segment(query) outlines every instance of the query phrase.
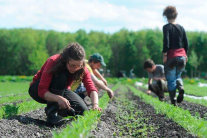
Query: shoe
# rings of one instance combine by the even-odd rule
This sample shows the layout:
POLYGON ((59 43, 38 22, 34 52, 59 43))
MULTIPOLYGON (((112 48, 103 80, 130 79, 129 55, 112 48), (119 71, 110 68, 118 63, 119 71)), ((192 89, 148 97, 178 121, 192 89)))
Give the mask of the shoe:
POLYGON ((58 115, 62 117, 73 116, 77 115, 76 114, 75 111, 71 106, 70 110, 66 109, 64 109, 58 110, 58 115))
POLYGON ((159 97, 160 102, 161 101, 164 101, 164 97, 159 97))
POLYGON ((177 100, 172 100, 171 103, 172 104, 175 106, 177 106, 176 101, 177 100))
POLYGON ((183 101, 184 97, 184 89, 180 89, 179 92, 179 94, 177 98, 177 103, 181 103, 183 101))
POLYGON ((62 117, 61 117, 56 113, 52 114, 49 114, 47 117, 47 123, 51 125, 59 125, 62 121, 62 117))
POLYGON ((45 109, 45 111, 47 118, 47 123, 50 125, 59 125, 62 121, 62 117, 61 117, 57 114, 58 108, 58 106, 52 105, 53 106, 49 105, 48 103, 49 107, 48 105, 45 109))

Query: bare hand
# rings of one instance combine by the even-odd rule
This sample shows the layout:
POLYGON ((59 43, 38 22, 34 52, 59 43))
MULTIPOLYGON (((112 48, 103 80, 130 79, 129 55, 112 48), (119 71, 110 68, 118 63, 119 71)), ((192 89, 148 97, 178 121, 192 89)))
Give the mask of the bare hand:
POLYGON ((61 96, 60 96, 57 102, 58 102, 58 104, 60 108, 60 109, 64 109, 68 108, 69 111, 71 107, 70 106, 70 102, 65 98, 61 96))
POLYGON ((114 92, 110 89, 108 89, 107 93, 110 99, 112 99, 114 96, 114 92))
POLYGON ((94 104, 92 108, 94 110, 96 110, 101 111, 102 109, 97 105, 99 104, 94 104))
POLYGON ((151 92, 150 90, 147 90, 147 93, 148 95, 152 93, 151 92))

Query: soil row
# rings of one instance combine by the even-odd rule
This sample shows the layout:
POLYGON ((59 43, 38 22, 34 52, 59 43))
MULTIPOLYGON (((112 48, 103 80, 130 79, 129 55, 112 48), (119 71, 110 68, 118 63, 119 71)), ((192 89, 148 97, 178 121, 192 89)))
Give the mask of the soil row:
MULTIPOLYGON (((58 126, 52 126, 46 123, 46 117, 44 109, 44 108, 40 108, 42 109, 35 110, 25 114, 13 116, 9 118, 0 120, 0 137, 14 137, 29 138, 27 137, 33 138, 42 137, 47 138, 51 138, 52 136, 52 131, 54 131, 59 132, 73 121, 73 119, 64 119, 63 123, 58 126)), ((91 102, 89 97, 87 97, 86 96, 85 101, 89 108, 91 108, 91 102)), ((104 93, 102 90, 99 94, 99 97, 101 97, 104 93)), ((16 104, 17 102, 13 103, 16 104)), ((21 103, 21 101, 18 102, 21 103)))
MULTIPOLYGON (((207 120, 207 107, 199 104, 193 103, 186 101, 185 102, 185 97, 182 103, 178 103, 177 106, 185 110, 189 110, 189 111, 193 117, 194 116, 199 117, 204 119, 207 120)), ((169 96, 165 96, 164 102, 166 102, 170 104, 170 100, 169 96)), ((146 93, 147 90, 142 88, 138 88, 143 92, 146 93)), ((153 93, 149 94, 154 97, 159 98, 153 93)))
MULTIPOLYGON (((181 137, 196 137, 189 133, 182 127, 164 115, 160 114, 156 114, 156 113, 153 107, 148 104, 144 102, 138 97, 134 95, 131 91, 127 90, 123 91, 119 91, 119 93, 116 93, 116 100, 113 101, 109 103, 108 107, 104 111, 100 119, 100 121, 95 129, 91 131, 90 137, 118 137, 122 136, 127 137, 181 137), (135 114, 138 110, 142 114, 138 114, 137 118, 134 119, 138 120, 142 120, 138 123, 142 124, 135 128, 134 128, 130 131, 134 131, 135 133, 130 132, 128 127, 126 127, 122 129, 122 126, 126 126, 125 124, 130 123, 128 122, 123 122, 123 120, 120 121, 117 117, 117 115, 119 116, 125 112, 125 111, 129 113, 132 112, 128 110, 129 108, 130 107, 123 104, 117 100, 119 98, 124 98, 120 95, 125 95, 125 98, 129 101, 131 101, 134 106, 135 106, 134 111, 135 114), (120 105, 123 110, 119 110, 118 107, 120 107, 120 105), (138 134, 137 131, 142 130, 138 134), (146 131, 144 131, 145 128, 146 131)), ((132 123, 134 122, 129 122, 132 123)))

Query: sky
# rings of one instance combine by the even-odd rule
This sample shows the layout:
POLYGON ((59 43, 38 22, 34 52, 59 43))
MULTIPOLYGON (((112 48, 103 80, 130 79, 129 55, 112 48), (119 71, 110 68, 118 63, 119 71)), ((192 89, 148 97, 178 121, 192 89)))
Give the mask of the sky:
POLYGON ((28 28, 48 30, 53 30, 63 32, 75 32, 80 29, 83 29, 88 32, 92 31, 101 31, 107 33, 113 33, 118 31, 123 28, 133 31, 137 31, 143 29, 157 29, 157 28, 161 30, 163 25, 167 23, 166 19, 162 15, 164 8, 169 5, 172 5, 176 7, 178 12, 178 16, 176 22, 182 25, 188 31, 203 31, 207 32, 207 0, 0 0, 0 28, 5 28, 9 29, 16 28, 28 28))

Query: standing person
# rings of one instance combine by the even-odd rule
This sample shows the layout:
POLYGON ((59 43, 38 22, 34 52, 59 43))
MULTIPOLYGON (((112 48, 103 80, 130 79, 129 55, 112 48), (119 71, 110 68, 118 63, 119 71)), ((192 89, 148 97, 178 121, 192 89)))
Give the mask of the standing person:
POLYGON ((94 85, 91 79, 91 76, 88 70, 85 66, 85 52, 83 48, 80 44, 76 43, 70 43, 63 51, 61 54, 54 55, 47 59, 47 60, 42 67, 33 78, 33 80, 30 86, 29 91, 30 96, 35 100, 40 103, 47 104, 45 110, 47 117, 47 122, 53 125, 59 124, 62 118, 59 116, 79 115, 83 115, 84 110, 85 111, 89 109, 87 107, 80 96, 70 90, 70 87, 73 81, 81 78, 87 90, 88 95, 91 99, 93 105, 93 109, 100 110, 102 109, 98 105, 98 97, 97 90, 94 85))
POLYGON ((176 87, 179 91, 179 94, 177 98, 177 103, 181 103, 183 101, 184 97, 184 91, 183 82, 181 76, 181 75, 184 70, 187 61, 188 43, 186 33, 183 27, 175 22, 178 13, 177 12, 176 8, 173 6, 168 6, 164 9, 163 14, 163 16, 167 18, 168 23, 167 24, 163 26, 163 54, 163 62, 165 66, 165 71, 166 77, 168 84, 168 88, 171 101, 172 105, 176 105, 176 98, 175 100, 176 92, 176 87))
MULTIPOLYGON (((103 76, 99 73, 98 69, 102 68, 100 67, 102 66, 106 66, 106 65, 103 58, 99 53, 94 53, 96 54, 91 55, 88 62, 87 61, 86 66, 91 74, 92 81, 93 81, 95 85, 98 90, 101 89, 105 90, 110 98, 113 98, 114 96, 114 94, 112 90, 107 86, 107 82, 103 76)), ((83 84, 80 80, 76 82, 71 86, 73 87, 70 87, 84 99, 86 95, 86 90, 83 84)))
POLYGON ((159 64, 156 64, 152 61, 154 60, 149 59, 144 62, 144 68, 148 73, 148 88, 147 93, 150 94, 151 92, 151 91, 155 93, 159 98, 160 101, 163 101, 164 99, 164 92, 165 92, 169 91, 167 89, 167 83, 165 79, 164 66, 159 64))

